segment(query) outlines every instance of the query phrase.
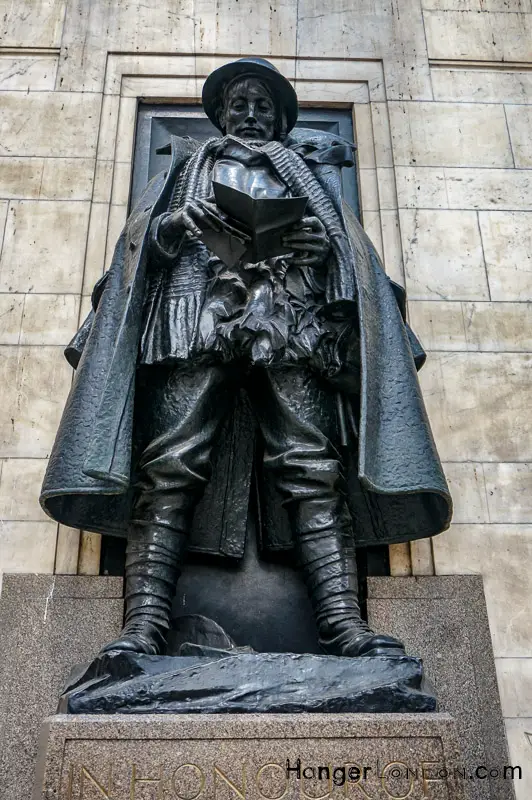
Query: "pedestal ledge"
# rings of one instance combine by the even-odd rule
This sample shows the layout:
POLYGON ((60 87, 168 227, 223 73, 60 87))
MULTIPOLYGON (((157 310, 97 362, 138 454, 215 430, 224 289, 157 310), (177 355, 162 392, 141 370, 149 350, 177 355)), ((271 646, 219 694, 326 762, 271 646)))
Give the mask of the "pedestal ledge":
POLYGON ((44 722, 33 800, 152 800, 304 800, 338 800, 362 798, 380 800, 463 800, 463 787, 469 776, 464 773, 455 737, 454 722, 448 714, 365 714, 177 715, 58 715, 44 722))
POLYGON ((436 698, 433 690, 424 678, 421 659, 405 656, 387 656, 355 658, 277 653, 255 653, 214 651, 210 655, 190 656, 150 656, 125 652, 113 652, 100 655, 90 665, 77 668, 72 674, 60 702, 58 711, 71 714, 212 713, 381 712, 431 712, 436 710, 436 698))

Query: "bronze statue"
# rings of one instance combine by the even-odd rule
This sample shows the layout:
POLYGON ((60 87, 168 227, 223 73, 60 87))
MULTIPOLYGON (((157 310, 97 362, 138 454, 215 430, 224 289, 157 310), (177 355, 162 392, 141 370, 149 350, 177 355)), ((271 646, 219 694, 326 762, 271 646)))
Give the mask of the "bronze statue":
MULTIPOLYGON (((293 86, 266 60, 246 57, 216 70, 207 79, 203 93, 204 110, 223 136, 204 143, 173 137, 171 167, 153 179, 128 219, 109 269, 93 291, 93 310, 66 353, 77 372, 43 484, 42 506, 51 517, 73 527, 127 536, 125 623, 121 636, 105 648, 152 654, 164 652, 173 596, 190 538, 195 510, 212 475, 212 451, 228 418, 235 421, 224 446, 238 453, 243 389, 251 406, 262 444, 263 481, 273 485, 284 507, 270 508, 264 548, 294 550, 312 603, 321 646, 326 653, 348 656, 404 655, 402 642, 373 632, 360 615, 354 545, 398 542, 435 535, 450 524, 451 502, 422 401, 416 371, 424 361, 424 352, 405 321, 405 292, 386 277, 374 248, 341 195, 340 168, 353 163, 352 145, 331 134, 294 127, 299 110, 293 86), (249 205, 260 199, 258 217, 269 208, 280 209, 263 238, 239 223, 238 198, 249 205), (283 227, 282 216, 307 206, 303 216, 283 227), (275 519, 281 513, 289 515, 289 533, 275 519), (224 187, 235 200, 221 208, 224 187)), ((218 553, 220 544, 215 513, 197 549, 218 553)), ((247 510, 249 468, 240 505, 247 510)))

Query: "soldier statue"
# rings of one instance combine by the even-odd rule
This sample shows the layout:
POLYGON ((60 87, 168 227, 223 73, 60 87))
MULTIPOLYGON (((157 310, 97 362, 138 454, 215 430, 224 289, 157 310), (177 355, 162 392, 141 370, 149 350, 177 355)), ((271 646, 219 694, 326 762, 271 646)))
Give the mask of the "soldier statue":
MULTIPOLYGON (((213 471, 213 450, 229 417, 238 417, 244 395, 255 419, 259 481, 270 481, 281 500, 266 514, 270 527, 262 536, 271 543, 279 533, 275 514, 287 515, 290 548, 311 600, 320 645, 325 653, 340 656, 404 655, 401 641, 372 631, 359 608, 355 546, 401 542, 435 535, 450 525, 451 502, 416 377, 426 355, 406 322, 404 290, 387 278, 377 254, 350 207, 342 199, 341 169, 353 164, 353 145, 330 133, 295 127, 299 109, 295 90, 271 63, 259 58, 243 58, 212 71, 203 87, 203 108, 222 136, 201 143, 187 137, 172 137, 170 168, 153 178, 127 220, 109 269, 93 290, 91 313, 65 353, 76 373, 47 470, 40 501, 48 515, 68 526, 127 537, 125 576, 125 625, 119 637, 104 648, 156 655, 165 652, 173 598, 189 544, 195 511, 209 483, 223 479, 213 471), (281 253, 250 262, 250 257, 221 258, 211 243, 238 229, 230 209, 219 206, 213 186, 225 183, 255 201, 306 198, 305 213, 292 224, 277 231, 281 253)), ((217 521, 214 513, 200 550, 217 552, 217 521)), ((239 456, 238 436, 226 436, 223 448, 239 456)), ((249 479, 234 489, 249 494, 249 479)), ((247 435, 236 419, 231 430, 247 435)))

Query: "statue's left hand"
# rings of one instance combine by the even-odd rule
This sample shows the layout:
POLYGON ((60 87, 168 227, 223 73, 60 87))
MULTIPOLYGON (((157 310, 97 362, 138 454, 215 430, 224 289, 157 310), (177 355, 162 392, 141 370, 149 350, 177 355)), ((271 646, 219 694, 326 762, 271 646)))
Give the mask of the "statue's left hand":
POLYGON ((290 260, 291 264, 298 266, 319 266, 323 264, 330 250, 330 243, 323 223, 315 216, 305 217, 285 233, 282 239, 283 243, 294 252, 290 260))

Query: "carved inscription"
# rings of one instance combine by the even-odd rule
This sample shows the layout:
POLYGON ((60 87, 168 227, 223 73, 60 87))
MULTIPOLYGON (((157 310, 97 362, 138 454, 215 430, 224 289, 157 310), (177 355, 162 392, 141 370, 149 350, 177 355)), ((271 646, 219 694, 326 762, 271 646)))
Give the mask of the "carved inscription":
POLYGON ((173 767, 167 765, 146 769, 138 763, 124 764, 109 763, 99 768, 73 762, 69 763, 66 795, 63 800, 286 800, 341 800, 347 798, 355 800, 436 800, 449 797, 446 785, 450 776, 439 762, 428 761, 412 766, 398 760, 370 766, 350 762, 340 765, 314 765, 302 763, 299 759, 294 763, 267 762, 258 766, 248 764, 232 765, 231 769, 216 763, 209 765, 186 762, 173 767))

